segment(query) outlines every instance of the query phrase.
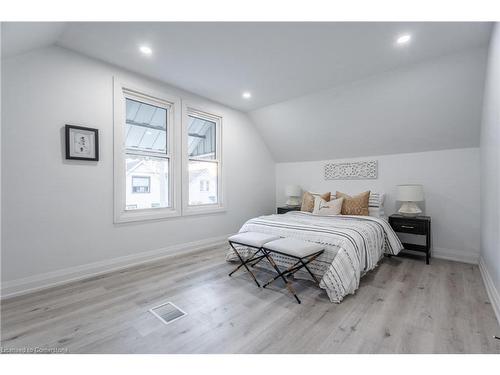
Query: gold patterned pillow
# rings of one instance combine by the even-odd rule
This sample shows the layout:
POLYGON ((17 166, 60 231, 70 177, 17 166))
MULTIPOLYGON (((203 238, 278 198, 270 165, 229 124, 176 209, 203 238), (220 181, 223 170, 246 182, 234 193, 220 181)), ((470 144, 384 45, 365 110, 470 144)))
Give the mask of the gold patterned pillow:
POLYGON ((369 203, 370 191, 365 192, 352 197, 348 195, 338 191, 336 193, 336 198, 340 198, 343 197, 344 199, 342 206, 341 215, 358 215, 369 216, 369 203))
POLYGON ((306 191, 303 195, 302 200, 301 211, 310 212, 312 213, 314 208, 315 196, 319 196, 326 201, 330 201, 331 193, 329 192, 322 194, 323 195, 315 194, 314 195, 311 193, 306 191))

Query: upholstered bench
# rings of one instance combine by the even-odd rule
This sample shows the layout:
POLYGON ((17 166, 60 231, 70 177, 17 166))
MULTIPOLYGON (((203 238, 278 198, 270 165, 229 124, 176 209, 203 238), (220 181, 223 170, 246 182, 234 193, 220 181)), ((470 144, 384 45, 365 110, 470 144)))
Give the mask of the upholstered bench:
POLYGON ((304 267, 307 270, 315 282, 320 283, 307 266, 310 263, 324 252, 324 247, 315 243, 289 238, 281 238, 262 244, 262 250, 263 254, 276 271, 277 275, 263 286, 264 288, 279 278, 280 278, 284 281, 287 288, 294 296, 299 305, 301 302, 291 284, 286 277, 292 275, 304 267), (272 257, 273 253, 283 255, 296 260, 294 264, 287 269, 283 271, 279 269, 272 257))
POLYGON ((257 232, 242 232, 228 238, 228 242, 240 261, 240 265, 232 271, 229 275, 230 276, 239 269, 244 266, 254 280, 258 287, 260 287, 260 285, 252 271, 248 268, 248 264, 253 266, 267 256, 262 251, 262 246, 267 243, 280 238, 279 236, 266 234, 257 232), (254 249, 255 250, 251 256, 246 259, 242 257, 234 245, 239 245, 254 249))

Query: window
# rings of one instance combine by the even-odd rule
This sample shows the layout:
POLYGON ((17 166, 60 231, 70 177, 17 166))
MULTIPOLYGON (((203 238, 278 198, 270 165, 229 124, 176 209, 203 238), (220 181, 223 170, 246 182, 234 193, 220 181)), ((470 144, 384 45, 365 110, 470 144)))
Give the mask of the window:
POLYGON ((149 176, 132 176, 132 193, 150 193, 150 185, 151 177, 149 176))
POLYGON ((184 210, 186 213, 205 212, 222 209, 221 162, 221 149, 220 145, 221 135, 221 118, 217 116, 191 108, 192 107, 186 106, 184 120, 184 141, 185 139, 184 171, 185 175, 183 188, 186 193, 187 197, 184 202, 184 210))
POLYGON ((169 174, 170 154, 167 145, 167 129, 168 107, 152 104, 143 100, 136 100, 134 95, 125 95, 126 103, 126 119, 124 125, 125 137, 126 183, 131 185, 131 189, 127 189, 125 206, 127 210, 159 208, 170 206, 169 191, 169 174), (144 177, 134 177, 133 174, 139 174, 147 175, 144 177), (135 193, 145 193, 139 197, 135 193))
POLYGON ((180 205, 177 201, 176 190, 176 183, 180 185, 180 178, 175 182, 175 173, 179 172, 180 157, 173 152, 179 149, 180 135, 177 141, 173 138, 175 134, 174 128, 180 128, 180 116, 175 116, 175 107, 180 107, 180 100, 165 99, 162 94, 156 94, 146 89, 131 88, 127 85, 115 81, 115 123, 114 127, 115 157, 115 221, 120 222, 159 218, 179 215, 180 205))
POLYGON ((209 112, 187 105, 181 106, 181 99, 145 88, 124 83, 115 77, 114 88, 114 220, 118 223, 214 212, 224 210, 223 199, 221 139, 222 139, 222 118, 209 112))

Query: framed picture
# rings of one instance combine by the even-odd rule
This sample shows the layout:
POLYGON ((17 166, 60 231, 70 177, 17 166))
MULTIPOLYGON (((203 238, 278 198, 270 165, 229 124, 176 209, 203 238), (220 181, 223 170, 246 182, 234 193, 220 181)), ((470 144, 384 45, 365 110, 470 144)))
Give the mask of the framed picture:
POLYGON ((65 129, 66 155, 66 159, 80 160, 99 161, 98 129, 76 126, 66 124, 65 129))

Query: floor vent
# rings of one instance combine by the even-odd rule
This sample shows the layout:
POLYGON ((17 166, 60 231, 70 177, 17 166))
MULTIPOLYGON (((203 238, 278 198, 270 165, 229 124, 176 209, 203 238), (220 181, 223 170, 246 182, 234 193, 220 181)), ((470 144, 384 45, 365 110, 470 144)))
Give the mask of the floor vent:
POLYGON ((167 302, 148 310, 165 324, 169 324, 187 315, 187 313, 182 310, 171 302, 167 302))

